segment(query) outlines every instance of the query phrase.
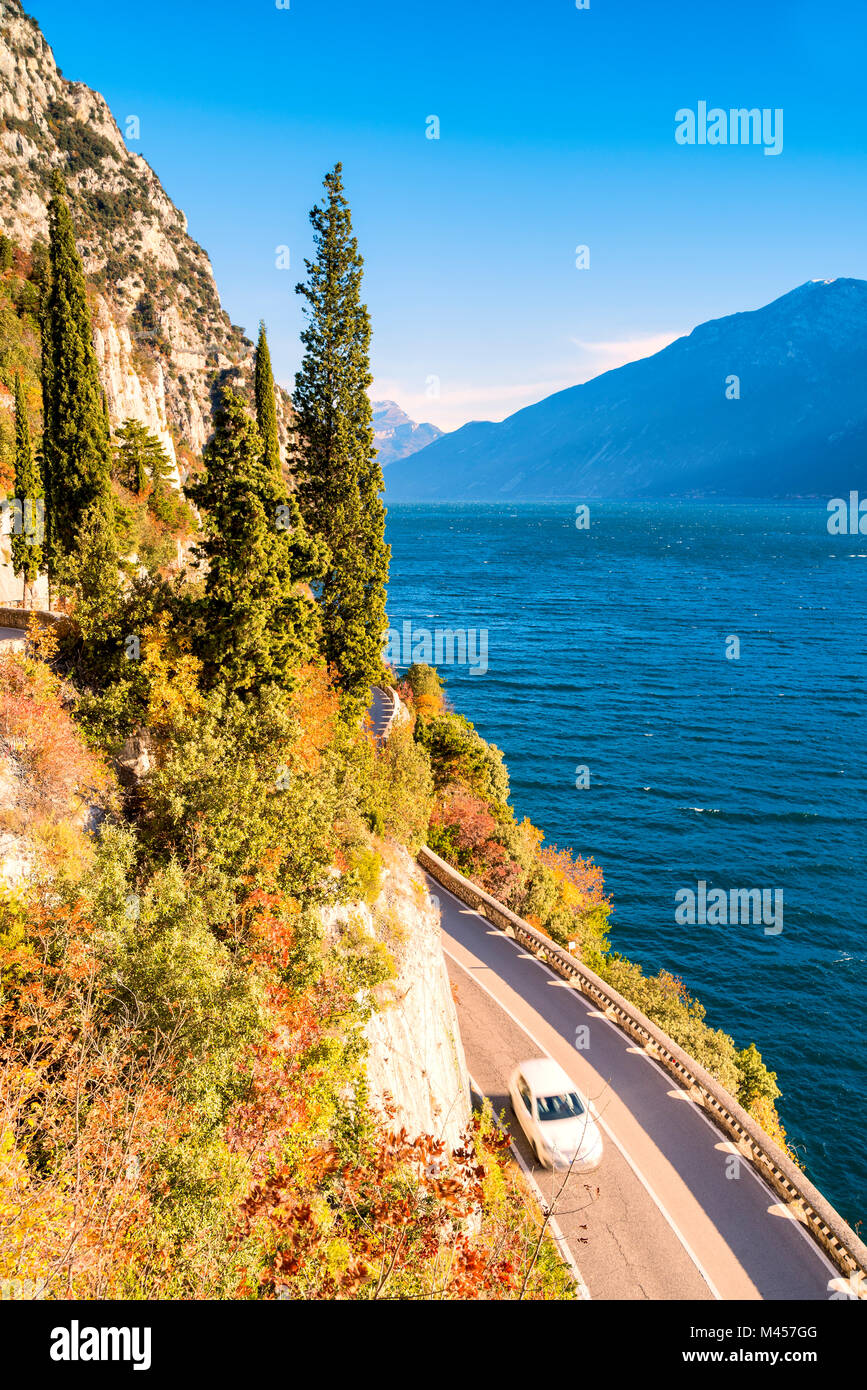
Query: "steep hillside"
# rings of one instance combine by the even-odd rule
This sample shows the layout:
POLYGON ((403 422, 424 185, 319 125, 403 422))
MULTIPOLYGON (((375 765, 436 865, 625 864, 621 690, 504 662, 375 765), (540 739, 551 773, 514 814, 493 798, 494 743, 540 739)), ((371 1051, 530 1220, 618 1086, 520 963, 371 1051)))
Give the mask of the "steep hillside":
POLYGON ((851 279, 809 282, 761 309, 707 322, 655 355, 556 394, 497 423, 471 423, 387 471, 388 500, 544 500, 680 496, 830 496, 867 486, 867 282, 851 279))
MULTIPOLYGON (((172 456, 178 443, 199 454, 211 430, 211 392, 217 378, 240 362, 249 371, 253 347, 222 309, 208 255, 188 234, 185 216, 172 202, 145 159, 129 150, 103 97, 83 84, 64 79, 36 22, 24 13, 19 0, 7 0, 0 12, 0 228, 24 250, 46 239, 49 183, 53 169, 61 168, 67 181, 80 249, 95 295, 94 313, 96 345, 113 420, 135 417, 159 435, 172 456)), ((281 404, 284 442, 290 412, 285 397, 281 404)))

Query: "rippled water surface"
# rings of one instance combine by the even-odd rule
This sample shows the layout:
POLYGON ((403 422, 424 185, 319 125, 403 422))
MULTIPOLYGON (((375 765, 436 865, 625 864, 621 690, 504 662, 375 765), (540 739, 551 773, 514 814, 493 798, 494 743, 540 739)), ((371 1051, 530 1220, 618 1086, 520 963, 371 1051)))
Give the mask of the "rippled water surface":
POLYGON ((867 627, 867 536, 829 536, 824 505, 673 503, 593 503, 589 529, 578 530, 573 506, 392 506, 387 534, 393 548, 389 614, 393 627, 488 629, 488 672, 472 676, 467 666, 445 668, 449 697, 507 757, 516 809, 544 829, 547 839, 594 857, 603 867, 614 905, 612 944, 650 969, 671 968, 704 1001, 710 1022, 732 1033, 740 1045, 753 1039, 779 1077, 782 1121, 816 1182, 851 1222, 867 1215, 865 988, 867 984, 867 799, 867 627), (765 936, 762 925, 682 926, 674 922, 675 892, 700 880, 722 888, 783 888, 783 932, 765 936), (589 767, 590 787, 576 790, 576 767, 589 767), (740 639, 740 660, 725 659, 730 637, 740 639))

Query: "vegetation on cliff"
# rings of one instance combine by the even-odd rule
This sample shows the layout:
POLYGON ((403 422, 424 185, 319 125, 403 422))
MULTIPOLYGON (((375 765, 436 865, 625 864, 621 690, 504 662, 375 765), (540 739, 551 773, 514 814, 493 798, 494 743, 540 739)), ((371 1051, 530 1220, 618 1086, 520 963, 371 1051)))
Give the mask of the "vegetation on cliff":
MULTIPOLYGON (((58 651, 54 633, 32 623, 28 652, 0 657, 0 767, 8 780, 5 829, 30 863, 22 882, 0 892, 0 1274, 47 1298, 459 1298, 572 1297, 572 1284, 550 1245, 538 1241, 538 1216, 511 1172, 502 1138, 483 1116, 452 1153, 434 1135, 408 1136, 366 1097, 364 1030, 395 967, 385 942, 353 933, 333 939, 322 929, 323 908, 379 897, 389 840, 415 848, 426 834, 433 793, 429 754, 403 729, 379 747, 356 714, 379 670, 371 654, 377 626, 355 631, 345 672, 329 659, 325 596, 318 580, 329 543, 300 513, 243 398, 224 391, 215 434, 190 495, 201 512, 197 565, 160 571, 118 560, 116 538, 158 492, 159 461, 139 430, 119 431, 112 484, 105 414, 86 347, 87 305, 62 194, 57 190, 43 368, 48 406, 42 437, 53 467, 49 506, 67 466, 76 468, 51 534, 73 624, 58 651), (68 357, 83 392, 68 414, 57 374, 68 357), (58 304, 60 283, 70 286, 70 304, 58 304)), ((351 562, 360 593, 381 586, 383 558, 376 515, 351 562)), ((355 473, 356 509, 369 505, 376 473, 355 473)))
MULTIPOLYGON (((320 665, 299 668, 289 697, 273 686, 248 698, 201 687, 197 659, 177 652, 160 632, 147 642, 141 664, 148 689, 151 771, 123 807, 102 759, 89 751, 65 707, 76 694, 33 655, 0 660, 0 739, 35 787, 55 805, 53 853, 43 855, 26 893, 5 893, 0 904, 0 1193, 0 1276, 25 1279, 49 1297, 449 1297, 569 1296, 568 1280, 548 1248, 534 1261, 535 1220, 508 1171, 502 1140, 479 1126, 453 1156, 432 1135, 411 1139, 366 1103, 363 1028, 392 969, 388 950, 374 942, 325 943, 317 911, 325 902, 358 896, 375 846, 368 825, 389 814, 378 789, 394 776, 394 759, 338 717, 339 696, 320 665), (75 828, 70 806, 100 799, 105 817, 98 840, 75 828)), ((405 777, 401 793, 408 800, 425 792, 405 777)))
POLYGON ((428 836, 428 845, 473 881, 577 956, 655 1022, 729 1090, 774 1140, 785 1147, 785 1136, 774 1103, 780 1093, 775 1074, 767 1068, 754 1044, 739 1049, 730 1035, 707 1024, 705 1007, 687 991, 681 979, 664 970, 651 977, 611 948, 607 937, 610 908, 600 867, 568 851, 543 845, 543 834, 525 819, 519 823, 509 802, 508 774, 500 750, 484 741, 467 719, 447 709, 441 680, 434 668, 418 663, 410 667, 397 689, 412 714, 415 739, 430 755, 435 797, 428 836))

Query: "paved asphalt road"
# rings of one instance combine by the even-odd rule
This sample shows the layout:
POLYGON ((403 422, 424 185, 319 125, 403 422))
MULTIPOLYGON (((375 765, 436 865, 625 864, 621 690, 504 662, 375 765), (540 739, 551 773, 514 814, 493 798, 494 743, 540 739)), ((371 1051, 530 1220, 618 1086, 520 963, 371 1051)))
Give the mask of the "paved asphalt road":
POLYGON ((392 703, 390 697, 382 690, 375 687, 372 692, 371 701, 368 711, 368 716, 372 732, 377 742, 381 741, 386 730, 392 713, 392 703))
POLYGON ((518 1062, 547 1052, 558 1061, 599 1108, 605 1148, 602 1164, 592 1175, 569 1177, 554 1210, 592 1299, 711 1299, 826 1300, 837 1270, 744 1159, 737 1178, 725 1176, 736 1149, 670 1077, 587 999, 429 877, 430 891, 441 903, 443 948, 454 989, 468 1067, 478 1086, 507 1117, 522 1153, 549 1201, 564 1179, 539 1168, 509 1108, 507 1079, 518 1062), (587 1047, 576 1049, 576 1028, 588 1026, 587 1047))

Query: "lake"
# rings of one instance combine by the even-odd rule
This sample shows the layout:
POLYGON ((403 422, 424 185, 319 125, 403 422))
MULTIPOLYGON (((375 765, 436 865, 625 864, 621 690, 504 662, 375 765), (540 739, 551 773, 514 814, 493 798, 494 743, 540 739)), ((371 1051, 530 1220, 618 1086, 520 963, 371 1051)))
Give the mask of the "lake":
POLYGON ((830 535, 822 503, 739 504, 673 501, 593 504, 584 519, 573 505, 392 505, 387 535, 393 549, 388 616, 410 661, 404 638, 439 646, 449 699, 506 755, 516 811, 544 830, 547 841, 571 847, 602 865, 613 902, 612 945, 650 970, 669 968, 706 1004, 709 1023, 731 1032, 740 1046, 753 1040, 778 1077, 782 1122, 817 1185, 852 1224, 867 1212, 865 993, 867 989, 867 865, 867 725, 867 537, 830 535), (676 920, 677 893, 717 888, 769 891, 781 905, 779 929, 754 921, 676 920))

